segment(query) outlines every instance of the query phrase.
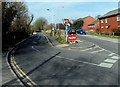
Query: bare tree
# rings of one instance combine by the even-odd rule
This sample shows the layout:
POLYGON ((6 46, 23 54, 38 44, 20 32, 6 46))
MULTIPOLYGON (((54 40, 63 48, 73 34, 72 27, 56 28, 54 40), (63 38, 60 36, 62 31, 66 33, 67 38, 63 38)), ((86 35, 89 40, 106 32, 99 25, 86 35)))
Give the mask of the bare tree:
POLYGON ((44 30, 44 26, 47 25, 47 20, 45 18, 41 17, 37 19, 34 23, 35 28, 38 30, 44 30))
POLYGON ((33 19, 33 15, 29 15, 28 13, 28 9, 24 2, 9 2, 5 1, 7 2, 2 2, 2 25, 3 25, 2 27, 3 31, 2 29, 3 43, 5 44, 9 44, 8 41, 9 43, 10 41, 10 45, 12 41, 13 43, 22 39, 23 39, 29 35, 29 31, 30 31, 29 27, 33 19))

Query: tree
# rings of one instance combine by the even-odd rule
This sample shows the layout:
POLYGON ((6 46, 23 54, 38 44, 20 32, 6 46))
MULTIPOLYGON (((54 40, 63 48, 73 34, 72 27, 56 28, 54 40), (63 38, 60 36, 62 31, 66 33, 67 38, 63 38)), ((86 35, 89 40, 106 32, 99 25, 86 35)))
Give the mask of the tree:
POLYGON ((97 21, 101 15, 97 15, 96 18, 97 21))
POLYGON ((3 39, 2 40, 3 44, 8 44, 14 42, 19 41, 27 36, 28 36, 28 34, 30 31, 30 25, 33 19, 33 15, 29 15, 28 12, 28 10, 24 2, 2 2, 2 35, 3 39))
POLYGON ((47 20, 45 18, 41 17, 37 19, 34 23, 35 28, 38 30, 43 30, 45 25, 47 25, 47 20))
POLYGON ((12 4, 12 2, 2 2, 2 35, 3 39, 2 39, 4 44, 4 42, 7 42, 7 35, 9 34, 10 30, 11 23, 13 20, 17 12, 14 8, 15 8, 12 4))
POLYGON ((11 27, 12 31, 17 31, 15 30, 19 31, 22 31, 24 28, 24 31, 27 31, 25 29, 27 29, 27 21, 29 20, 28 11, 28 10, 25 4, 23 3, 25 2, 13 2, 12 5, 14 6, 14 10, 18 11, 17 12, 15 16, 13 22, 12 20, 11 27))
POLYGON ((72 27, 75 27, 73 28, 78 29, 82 28, 83 24, 84 24, 83 20, 78 20, 80 21, 74 21, 72 25, 72 27))
POLYGON ((57 29, 60 28, 58 29, 63 29, 64 31, 64 25, 61 23, 57 24, 56 25, 57 29))

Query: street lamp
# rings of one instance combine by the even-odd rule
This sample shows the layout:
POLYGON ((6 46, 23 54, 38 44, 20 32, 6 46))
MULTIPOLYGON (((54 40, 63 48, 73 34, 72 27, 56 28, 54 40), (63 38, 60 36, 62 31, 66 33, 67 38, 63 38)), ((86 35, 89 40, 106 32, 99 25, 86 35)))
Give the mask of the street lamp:
MULTIPOLYGON (((54 37, 54 32, 55 28, 53 27, 55 27, 54 18, 55 14, 54 16, 54 12, 55 11, 51 10, 52 14, 52 25, 53 23, 52 29, 52 33, 54 37)), ((50 9, 45 9, 48 11, 50 11, 50 9)))

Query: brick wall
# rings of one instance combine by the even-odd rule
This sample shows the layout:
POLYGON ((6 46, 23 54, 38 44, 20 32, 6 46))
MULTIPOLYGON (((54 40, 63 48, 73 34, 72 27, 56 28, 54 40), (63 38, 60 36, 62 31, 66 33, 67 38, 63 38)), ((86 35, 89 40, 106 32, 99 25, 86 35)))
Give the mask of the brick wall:
POLYGON ((95 19, 93 17, 89 16, 83 19, 84 23, 82 29, 86 30, 90 30, 89 29, 88 25, 95 21, 95 19))
MULTIPOLYGON (((117 16, 109 17, 107 18, 100 19, 99 23, 100 22, 100 30, 101 30, 101 32, 107 32, 107 33, 111 33, 112 32, 112 29, 117 29, 119 25, 120 26, 119 24, 120 24, 120 22, 117 21, 117 16)), ((120 27, 119 28, 120 28, 120 27)))

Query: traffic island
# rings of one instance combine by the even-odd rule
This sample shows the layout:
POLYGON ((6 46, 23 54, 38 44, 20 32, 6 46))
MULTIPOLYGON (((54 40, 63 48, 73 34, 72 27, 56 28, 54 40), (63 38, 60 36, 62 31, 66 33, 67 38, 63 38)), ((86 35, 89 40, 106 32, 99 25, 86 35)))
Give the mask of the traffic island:
POLYGON ((70 50, 82 50, 96 47, 97 46, 93 43, 85 40, 76 40, 77 43, 66 43, 68 42, 64 43, 61 43, 56 39, 55 38, 50 36, 50 35, 44 33, 44 34, 48 39, 51 44, 55 47, 62 48, 70 50))

